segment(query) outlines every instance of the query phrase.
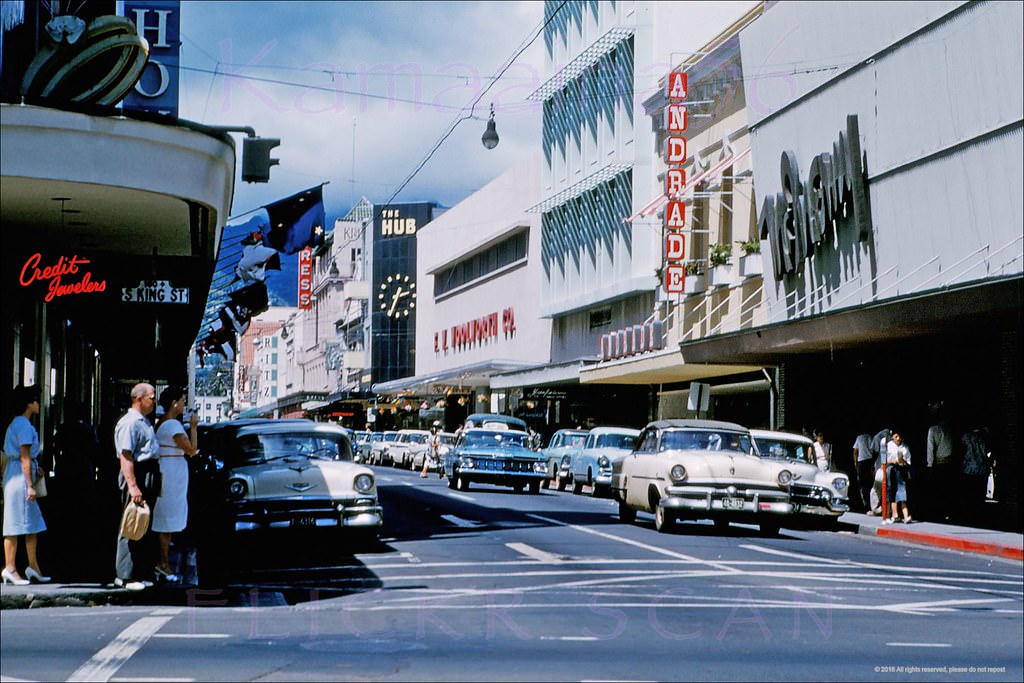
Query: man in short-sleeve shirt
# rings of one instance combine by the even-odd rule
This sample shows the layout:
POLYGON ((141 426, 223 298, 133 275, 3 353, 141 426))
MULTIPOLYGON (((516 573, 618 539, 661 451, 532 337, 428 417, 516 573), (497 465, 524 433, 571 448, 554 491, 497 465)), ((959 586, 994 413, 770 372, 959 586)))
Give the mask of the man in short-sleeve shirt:
MULTIPOLYGON (((125 506, 130 500, 140 504, 144 499, 151 509, 160 493, 160 478, 158 445, 154 429, 146 416, 154 411, 156 400, 155 389, 151 384, 141 383, 134 386, 131 392, 132 406, 119 420, 114 431, 114 442, 120 465, 120 482, 125 506)), ((151 581, 156 559, 155 535, 148 531, 140 540, 134 542, 119 535, 115 561, 116 583, 132 590, 139 590, 151 581)))

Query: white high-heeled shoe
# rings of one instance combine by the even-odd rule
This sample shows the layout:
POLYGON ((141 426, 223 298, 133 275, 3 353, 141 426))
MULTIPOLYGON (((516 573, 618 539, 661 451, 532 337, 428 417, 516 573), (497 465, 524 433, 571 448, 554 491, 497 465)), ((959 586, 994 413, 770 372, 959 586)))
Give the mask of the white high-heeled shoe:
POLYGON ((51 581, 51 577, 42 575, 30 566, 26 568, 25 573, 25 577, 30 581, 34 581, 40 583, 47 583, 51 581))
POLYGON ((18 577, 14 571, 4 568, 0 573, 0 578, 3 584, 12 584, 18 586, 28 585, 30 582, 26 579, 18 577))

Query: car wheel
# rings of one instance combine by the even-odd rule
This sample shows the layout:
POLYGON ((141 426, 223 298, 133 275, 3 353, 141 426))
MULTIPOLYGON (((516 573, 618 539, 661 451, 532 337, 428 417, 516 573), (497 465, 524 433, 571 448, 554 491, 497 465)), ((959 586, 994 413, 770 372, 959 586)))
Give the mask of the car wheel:
POLYGON ((658 505, 655 510, 655 527, 657 531, 665 533, 671 531, 675 524, 675 514, 667 509, 662 505, 658 505))
POLYGON ((618 512, 620 520, 625 523, 633 523, 636 518, 636 510, 623 502, 619 502, 619 508, 618 512))
POLYGON ((568 484, 568 480, 558 476, 556 479, 556 489, 561 492, 565 490, 568 484))
POLYGON ((540 481, 531 481, 528 486, 529 493, 533 495, 538 495, 540 492, 540 481))
POLYGON ((456 489, 460 491, 468 491, 470 485, 469 480, 464 477, 460 472, 455 474, 456 489))
POLYGON ((456 478, 454 470, 451 477, 450 475, 448 478, 447 484, 449 488, 454 490, 456 487, 456 478))
POLYGON ((760 529, 763 534, 769 536, 778 536, 780 532, 780 524, 772 522, 774 523, 760 523, 759 526, 760 529))
POLYGON ((583 482, 579 481, 574 478, 573 481, 573 493, 578 495, 582 493, 583 487, 583 482))

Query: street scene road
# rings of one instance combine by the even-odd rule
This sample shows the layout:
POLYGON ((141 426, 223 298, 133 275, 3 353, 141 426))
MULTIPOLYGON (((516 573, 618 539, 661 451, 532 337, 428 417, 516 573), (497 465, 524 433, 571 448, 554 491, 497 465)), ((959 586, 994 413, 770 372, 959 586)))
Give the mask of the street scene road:
POLYGON ((614 501, 546 490, 535 496, 480 484, 465 492, 450 490, 442 479, 378 467, 380 493, 387 519, 380 540, 353 553, 333 549, 330 535, 298 546, 265 538, 239 549, 229 590, 184 590, 172 604, 154 604, 145 591, 131 606, 4 610, 2 680, 650 680, 1021 680, 1022 566, 1016 561, 909 545, 842 532, 784 530, 774 538, 751 526, 733 525, 725 532, 708 523, 681 523, 670 533, 657 533, 652 516, 640 514, 634 524, 620 523, 614 501))

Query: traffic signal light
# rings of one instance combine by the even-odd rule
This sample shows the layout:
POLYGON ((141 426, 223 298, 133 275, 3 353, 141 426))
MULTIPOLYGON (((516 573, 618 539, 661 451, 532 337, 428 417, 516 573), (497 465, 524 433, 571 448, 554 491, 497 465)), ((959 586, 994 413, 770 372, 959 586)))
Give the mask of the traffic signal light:
POLYGON ((243 139, 242 181, 253 183, 259 182, 264 183, 269 182, 271 166, 279 164, 279 159, 269 157, 271 149, 280 144, 280 139, 253 137, 247 137, 243 139))

